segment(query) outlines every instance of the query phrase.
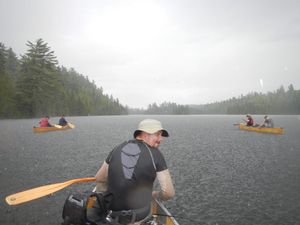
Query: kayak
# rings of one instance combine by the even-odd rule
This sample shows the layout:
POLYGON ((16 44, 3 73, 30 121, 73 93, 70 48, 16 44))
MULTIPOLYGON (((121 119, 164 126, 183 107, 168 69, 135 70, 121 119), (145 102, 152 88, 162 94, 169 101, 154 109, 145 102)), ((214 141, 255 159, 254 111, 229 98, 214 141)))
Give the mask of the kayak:
POLYGON ((61 131, 69 129, 71 129, 75 128, 75 125, 74 125, 70 123, 69 123, 65 126, 55 125, 52 127, 33 127, 32 129, 34 133, 41 133, 55 131, 61 131))
POLYGON ((248 131, 259 132, 266 133, 279 134, 283 134, 284 129, 280 127, 268 128, 270 127, 258 127, 246 126, 245 124, 241 123, 239 125, 239 129, 248 131))

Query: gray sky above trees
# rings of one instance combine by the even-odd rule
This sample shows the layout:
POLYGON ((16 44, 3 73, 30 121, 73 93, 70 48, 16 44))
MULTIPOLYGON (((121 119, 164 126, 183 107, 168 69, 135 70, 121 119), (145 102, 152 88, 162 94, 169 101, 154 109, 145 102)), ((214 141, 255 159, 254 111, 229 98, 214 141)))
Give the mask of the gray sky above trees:
POLYGON ((24 43, 42 38, 54 51, 60 64, 68 68, 73 68, 103 88, 105 94, 111 94, 123 104, 132 107, 145 107, 154 102, 159 104, 164 101, 182 104, 201 104, 224 100, 254 91, 263 93, 276 90, 282 85, 286 88, 289 84, 293 84, 296 90, 300 88, 300 0, 254 0, 250 1, 242 0, 182 0, 132 1, 90 0, 86 1, 72 0, 0 0, 0 42, 13 49, 17 55, 26 53, 27 47, 24 43))

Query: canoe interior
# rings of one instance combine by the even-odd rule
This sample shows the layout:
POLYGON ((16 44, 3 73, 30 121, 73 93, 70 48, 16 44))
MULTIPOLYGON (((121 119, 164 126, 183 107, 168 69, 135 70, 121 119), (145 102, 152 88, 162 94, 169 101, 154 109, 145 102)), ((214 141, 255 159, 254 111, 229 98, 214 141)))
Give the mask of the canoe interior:
MULTIPOLYGON (((154 224, 159 225, 179 225, 179 223, 173 218, 171 214, 166 208, 163 204, 163 203, 157 200, 158 199, 153 199, 152 204, 152 212, 154 224)), ((97 218, 97 216, 95 217, 96 211, 94 211, 94 207, 93 207, 96 201, 95 197, 90 197, 87 203, 87 209, 88 218, 93 219, 97 218)), ((97 191, 96 190, 96 188, 94 188, 93 192, 97 191)))

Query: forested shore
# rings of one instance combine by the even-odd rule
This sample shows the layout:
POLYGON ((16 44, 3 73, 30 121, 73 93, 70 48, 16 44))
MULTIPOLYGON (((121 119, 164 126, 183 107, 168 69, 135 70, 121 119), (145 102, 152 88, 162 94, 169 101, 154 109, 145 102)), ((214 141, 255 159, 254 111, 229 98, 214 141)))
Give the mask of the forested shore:
POLYGON ((0 118, 33 118, 47 115, 52 116, 57 116, 63 114, 70 116, 103 115, 114 115, 127 114, 127 107, 120 104, 118 99, 103 93, 103 89, 96 86, 94 82, 89 81, 88 77, 85 77, 77 72, 73 68, 69 69, 62 66, 58 66, 58 62, 54 53, 48 45, 41 38, 34 42, 27 42, 28 49, 26 53, 19 59, 11 48, 7 48, 3 43, 0 43, 0 118))
POLYGON ((200 105, 182 105, 174 103, 166 102, 159 104, 154 103, 149 105, 146 110, 134 109, 129 109, 129 112, 133 114, 161 114, 168 115, 173 114, 180 115, 203 114, 226 114, 230 115, 247 114, 262 114, 285 115, 300 115, 300 90, 295 90, 291 83, 286 91, 283 86, 282 86, 273 92, 266 93, 266 94, 254 92, 255 93, 250 93, 244 96, 242 95, 238 97, 231 98, 223 101, 200 105))
POLYGON ((295 90, 293 85, 291 83, 286 90, 283 86, 272 92, 269 92, 265 94, 256 92, 250 93, 244 96, 242 95, 236 98, 236 97, 224 101, 198 106, 190 106, 190 114, 229 114, 233 115, 240 114, 257 114, 288 115, 300 115, 300 90, 295 90))
POLYGON ((7 48, 4 44, 0 42, 0 118, 32 118, 41 117, 46 115, 53 116, 58 116, 64 114, 70 116, 109 115, 143 114, 172 115, 207 114, 279 114, 277 115, 289 114, 300 115, 300 90, 296 90, 292 83, 286 89, 282 86, 273 92, 263 93, 259 93, 255 92, 228 99, 223 101, 200 105, 182 105, 170 102, 164 102, 161 104, 153 103, 148 105, 147 109, 134 109, 122 105, 116 97, 105 95, 102 87, 97 87, 95 83, 73 69, 69 69, 59 65, 54 52, 41 38, 34 42, 27 41, 28 51, 19 59, 11 48, 7 48))

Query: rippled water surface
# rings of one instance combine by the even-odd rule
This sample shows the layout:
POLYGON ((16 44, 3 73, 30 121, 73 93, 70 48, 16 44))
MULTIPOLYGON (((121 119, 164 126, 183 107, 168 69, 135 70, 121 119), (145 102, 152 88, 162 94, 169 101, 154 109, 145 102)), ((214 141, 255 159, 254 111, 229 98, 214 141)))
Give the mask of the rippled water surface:
MULTIPOLYGON (((285 133, 280 135, 257 133, 238 130, 233 124, 240 122, 243 116, 147 116, 161 120, 164 126, 169 132, 171 136, 165 139, 160 148, 164 154, 172 176, 176 190, 176 197, 166 203, 167 209, 176 217, 180 224, 239 225, 300 225, 300 116, 273 116, 276 125, 285 128, 285 133)), ((76 129, 42 134, 36 134, 32 132, 31 127, 37 125, 38 119, 18 120, 0 120, 0 177, 1 183, 0 224, 18 224, 22 225, 37 224, 60 224, 63 204, 68 195, 75 192, 88 192, 93 188, 93 183, 75 184, 49 196, 17 206, 8 206, 4 201, 5 196, 21 191, 46 184, 60 182, 75 178, 94 176, 96 172, 110 150, 119 143, 130 138, 137 125, 145 116, 105 116, 103 117, 69 117, 68 120, 76 125, 76 129)), ((260 122, 263 116, 254 116, 260 122)), ((59 118, 50 118, 55 123, 59 118)))

